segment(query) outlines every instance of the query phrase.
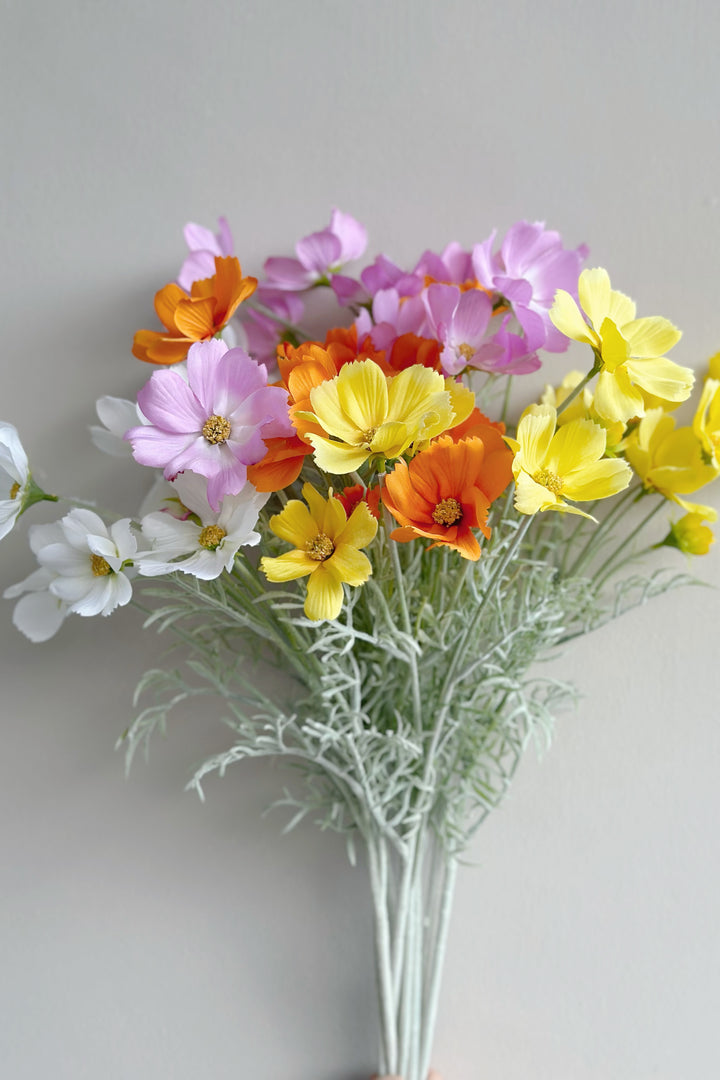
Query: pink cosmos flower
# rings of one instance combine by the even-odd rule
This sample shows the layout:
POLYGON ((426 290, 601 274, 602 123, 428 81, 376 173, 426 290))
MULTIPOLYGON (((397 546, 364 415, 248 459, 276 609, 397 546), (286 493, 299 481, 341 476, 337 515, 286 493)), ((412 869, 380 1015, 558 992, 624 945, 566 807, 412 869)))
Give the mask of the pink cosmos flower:
POLYGON ((563 289, 577 297, 577 285, 581 264, 588 250, 584 245, 575 250, 565 250, 559 233, 545 228, 543 223, 518 222, 508 230, 498 253, 492 254, 495 232, 483 243, 475 246, 472 253, 473 272, 480 284, 502 296, 510 305, 525 338, 525 352, 530 354, 541 348, 554 352, 565 351, 569 340, 550 323, 549 314, 557 289, 563 289))
POLYGON ((283 388, 268 386, 266 368, 252 360, 242 348, 229 349, 219 338, 191 345, 187 360, 187 380, 171 369, 156 371, 138 395, 138 404, 148 423, 129 430, 124 437, 132 444, 134 458, 141 464, 163 469, 165 478, 172 479, 186 469, 206 477, 208 502, 216 511, 223 495, 239 493, 246 481, 248 465, 258 462, 266 453, 265 439, 288 436, 294 432, 289 420, 287 394, 283 388))
POLYGON ((214 257, 219 256, 231 256, 235 254, 233 239, 227 220, 221 216, 218 221, 219 231, 215 235, 206 227, 189 222, 184 229, 184 237, 190 252, 183 264, 177 279, 179 286, 189 293, 193 282, 212 277, 215 273, 214 257))
POLYGON ((367 234, 365 228, 351 216, 334 209, 328 227, 303 238, 296 244, 296 258, 272 257, 265 261, 264 268, 269 284, 279 289, 290 291, 302 291, 312 287, 318 281, 326 279, 345 263, 361 257, 367 247, 367 234))
POLYGON ((487 333, 492 314, 492 301, 487 294, 477 289, 462 291, 456 285, 440 284, 431 284, 423 295, 431 335, 444 345, 441 357, 443 371, 448 375, 457 375, 467 366, 489 371, 495 371, 494 363, 500 354, 500 348, 488 346, 487 333))

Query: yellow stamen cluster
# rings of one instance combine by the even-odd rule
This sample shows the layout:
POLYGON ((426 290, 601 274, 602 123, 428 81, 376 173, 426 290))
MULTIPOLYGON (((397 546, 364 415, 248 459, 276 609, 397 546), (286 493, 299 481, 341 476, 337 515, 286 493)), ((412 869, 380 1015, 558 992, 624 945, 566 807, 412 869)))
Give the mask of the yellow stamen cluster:
POLYGON ((458 351, 463 358, 468 362, 470 361, 477 351, 474 347, 467 343, 463 343, 458 346, 458 351))
POLYGON ((226 442, 231 432, 231 425, 227 418, 213 413, 205 422, 202 429, 202 434, 207 441, 212 444, 220 444, 226 442))
POLYGON ((93 575, 98 577, 107 576, 114 572, 108 562, 103 557, 96 554, 91 554, 91 566, 93 575))
POLYGON ((14 500, 17 496, 20 490, 21 485, 17 482, 14 482, 10 489, 9 495, 11 500, 14 500))
POLYGON ((204 548, 210 550, 215 550, 227 534, 223 528, 215 524, 211 524, 203 528, 198 539, 199 544, 204 548))
POLYGON ((443 525, 448 527, 457 523, 462 518, 463 514, 462 508, 458 501, 454 498, 450 497, 444 499, 435 505, 432 515, 432 519, 436 524, 443 525))
POLYGON ((546 488, 555 495, 559 495, 562 491, 563 487, 563 481, 558 475, 546 469, 540 469, 534 473, 532 479, 538 484, 546 488))
POLYGON ((327 534, 321 532, 306 543, 305 550, 311 559, 318 562, 322 562, 328 559, 333 553, 335 549, 333 542, 327 534))

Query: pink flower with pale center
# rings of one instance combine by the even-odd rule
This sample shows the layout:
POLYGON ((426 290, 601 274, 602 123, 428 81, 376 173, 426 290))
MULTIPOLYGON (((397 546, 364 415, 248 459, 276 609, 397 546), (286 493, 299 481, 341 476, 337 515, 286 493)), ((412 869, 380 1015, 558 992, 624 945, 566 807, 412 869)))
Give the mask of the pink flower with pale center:
POLYGON ((219 338, 191 345, 187 359, 187 380, 171 369, 156 371, 138 395, 138 404, 148 424, 131 428, 124 437, 132 443, 133 455, 139 463, 163 470, 166 479, 170 480, 187 469, 206 478, 208 503, 217 511, 222 496, 238 494, 246 482, 248 465, 258 462, 266 453, 265 439, 287 436, 294 432, 289 420, 287 393, 282 387, 267 386, 267 368, 253 361, 242 348, 229 349, 219 338))

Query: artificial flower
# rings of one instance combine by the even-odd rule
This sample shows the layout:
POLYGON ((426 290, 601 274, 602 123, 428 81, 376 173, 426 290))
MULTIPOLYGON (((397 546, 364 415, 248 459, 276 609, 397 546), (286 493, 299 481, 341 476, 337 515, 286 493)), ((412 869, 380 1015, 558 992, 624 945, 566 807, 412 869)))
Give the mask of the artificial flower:
POLYGON ((455 285, 431 284, 424 294, 424 301, 428 317, 430 335, 443 344, 441 359, 443 371, 449 375, 457 375, 468 366, 492 371, 492 361, 498 357, 493 353, 487 358, 482 350, 483 344, 487 344, 486 334, 492 314, 492 302, 486 293, 477 289, 462 291, 455 285))
MULTIPOLYGON (((336 377, 313 388, 310 393, 312 413, 305 414, 305 418, 318 423, 326 435, 308 433, 307 438, 314 448, 316 463, 321 470, 332 473, 349 473, 372 457, 397 458, 409 449, 431 439, 465 417, 454 412, 451 395, 441 374, 419 365, 408 368, 393 377, 385 376, 380 366, 370 359, 346 364, 336 377)), ((468 405, 465 415, 470 412, 475 399, 462 398, 468 405)))
POLYGON ((333 492, 335 498, 339 500, 343 506, 348 518, 360 502, 365 502, 375 518, 379 520, 379 509, 381 492, 379 486, 367 488, 362 484, 358 483, 346 487, 340 492, 333 492))
POLYGON ((255 278, 243 276, 238 258, 215 256, 215 274, 210 278, 193 281, 189 294, 175 283, 168 284, 155 295, 155 311, 165 328, 165 332, 141 330, 135 334, 132 352, 138 359, 156 364, 169 365, 184 360, 192 343, 210 340, 222 332, 240 304, 254 293, 257 283, 255 278))
POLYGON ((260 542, 260 534, 254 530, 259 513, 269 496, 257 492, 249 483, 236 495, 229 495, 222 499, 219 511, 212 510, 207 499, 207 483, 205 479, 189 471, 177 477, 173 484, 179 503, 189 512, 180 517, 164 511, 149 514, 141 520, 142 533, 151 548, 137 559, 138 572, 146 577, 179 571, 203 580, 216 579, 224 570, 231 571, 237 553, 241 547, 254 546, 260 542))
POLYGON ((594 396, 594 408, 607 422, 626 421, 645 415, 646 405, 643 392, 664 401, 677 402, 686 400, 692 389, 694 375, 691 369, 681 366, 662 355, 679 341, 682 333, 664 317, 635 318, 636 305, 629 297, 611 287, 608 272, 601 268, 583 271, 578 282, 579 306, 569 292, 559 289, 549 316, 554 324, 566 337, 591 345, 601 365, 594 396))
MULTIPOLYGON (((19 599, 13 610, 13 623, 32 643, 40 643, 49 640, 60 628, 69 611, 68 604, 51 594, 48 588, 58 575, 46 567, 41 565, 22 581, 5 589, 3 596, 7 599, 19 599)), ((48 546, 63 543, 64 535, 59 521, 49 524, 36 524, 29 527, 28 536, 31 549, 37 557, 42 549, 48 546)))
POLYGON ((674 547, 686 554, 693 555, 699 555, 706 554, 714 541, 712 530, 704 523, 706 519, 703 513, 689 512, 677 521, 671 524, 670 532, 658 546, 665 546, 674 547))
POLYGON ((367 234, 363 225, 349 215, 334 208, 328 228, 304 237, 295 245, 296 258, 272 257, 265 261, 264 268, 269 284, 278 289, 293 291, 303 291, 320 282, 328 283, 330 275, 335 273, 343 264, 361 257, 367 245, 367 234))
POLYGON ((288 419, 286 392, 280 387, 267 386, 267 372, 241 349, 229 350, 219 339, 192 345, 188 355, 186 380, 172 370, 156 371, 138 395, 138 404, 148 423, 130 429, 125 436, 132 444, 135 459, 142 464, 163 469, 166 479, 173 479, 178 473, 189 469, 207 478, 209 503, 216 511, 223 496, 240 492, 247 479, 247 466, 260 460, 267 452, 264 440, 293 433, 288 419))
POLYGON ((33 641, 45 640, 57 631, 67 613, 76 613, 83 616, 108 615, 117 607, 127 604, 131 598, 132 588, 126 570, 133 564, 137 551, 137 541, 129 519, 119 520, 108 528, 97 514, 89 510, 75 508, 59 521, 49 525, 33 525, 29 531, 30 545, 41 567, 22 582, 6 591, 5 595, 12 598, 28 592, 32 595, 22 599, 16 607, 15 623, 33 641))
POLYGON ((184 262, 177 279, 179 286, 188 293, 194 282, 211 277, 215 271, 215 257, 234 256, 233 238, 226 218, 220 217, 218 221, 219 231, 215 234, 208 228, 189 222, 182 231, 190 253, 184 262))
POLYGON ((271 517, 270 528, 274 534, 294 545, 294 549, 278 557, 262 557, 261 568, 271 582, 285 582, 310 575, 304 609, 309 620, 337 619, 342 607, 344 582, 354 587, 364 584, 373 571, 370 561, 360 549, 368 546, 376 535, 378 524, 365 502, 360 502, 348 518, 342 503, 331 495, 326 500, 307 482, 302 489, 306 504, 298 500, 290 500, 280 514, 271 517))
POLYGON ((704 457, 713 468, 720 472, 720 379, 706 378, 701 396, 692 424, 692 430, 701 444, 704 457))
POLYGON ((407 464, 403 461, 397 463, 393 472, 386 476, 381 500, 401 526, 390 533, 391 539, 402 542, 422 537, 432 540, 430 548, 443 545, 456 550, 466 559, 477 560, 480 556, 480 546, 473 530, 480 530, 488 539, 491 533, 487 523, 488 509, 512 480, 512 452, 503 444, 488 453, 482 438, 466 438, 456 442, 451 437, 443 437, 435 440, 407 464))
POLYGON ((627 463, 618 459, 605 459, 606 432, 600 425, 586 419, 575 419, 556 430, 556 411, 551 405, 531 405, 519 420, 516 439, 505 437, 515 455, 512 465, 516 485, 515 506, 519 513, 533 514, 539 511, 554 510, 592 517, 571 503, 597 500, 614 495, 628 486, 632 473, 627 463))
POLYGON ((568 338, 553 326, 549 313, 557 290, 562 289, 575 296, 582 261, 588 253, 584 245, 575 250, 564 249, 559 232, 545 229, 544 223, 521 221, 512 226, 505 235, 498 253, 493 254, 495 231, 484 243, 474 246, 472 254, 472 272, 477 281, 488 290, 500 297, 510 306, 522 330, 523 348, 526 355, 532 355, 541 347, 552 352, 563 352, 568 346, 568 338))
POLYGON ((656 492, 690 512, 703 514, 705 520, 714 521, 717 517, 716 511, 709 507, 692 503, 682 497, 695 492, 718 476, 718 470, 707 462, 703 454, 703 444, 691 427, 676 428, 674 418, 659 407, 648 411, 624 443, 625 455, 642 482, 646 490, 656 492))

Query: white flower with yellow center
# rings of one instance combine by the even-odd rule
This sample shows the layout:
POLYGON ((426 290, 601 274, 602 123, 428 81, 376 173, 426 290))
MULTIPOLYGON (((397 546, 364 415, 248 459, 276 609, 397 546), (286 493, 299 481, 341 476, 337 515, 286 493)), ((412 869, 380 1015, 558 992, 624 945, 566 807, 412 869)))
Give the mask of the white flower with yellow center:
POLYGON ((117 607, 127 604, 131 598, 132 588, 126 570, 132 567, 137 551, 137 540, 128 518, 118 521, 108 528, 97 514, 87 509, 74 509, 59 522, 62 533, 62 540, 42 547, 37 553, 39 564, 56 575, 49 585, 50 593, 67 604, 69 611, 83 616, 108 615, 117 607))
MULTIPOLYGON (((68 613, 68 605, 50 593, 49 586, 58 576, 46 566, 42 565, 21 582, 7 588, 3 594, 6 599, 18 599, 13 612, 13 624, 34 643, 44 642, 53 636, 59 629, 68 613)), ((50 545, 63 544, 65 537, 59 521, 49 524, 37 524, 30 527, 28 537, 31 549, 38 559, 42 550, 50 545)))
POLYGON ((169 503, 168 509, 146 515, 141 522, 143 536, 150 546, 150 552, 142 552, 135 562, 141 576, 155 576, 180 571, 203 580, 216 579, 224 570, 231 571, 237 552, 243 547, 257 545, 262 537, 254 529, 261 510, 271 493, 260 493, 249 483, 235 496, 226 495, 222 500, 219 511, 213 511, 207 500, 207 480, 191 471, 180 475, 172 484, 175 499, 169 503), (186 512, 178 514, 183 507, 186 512))

